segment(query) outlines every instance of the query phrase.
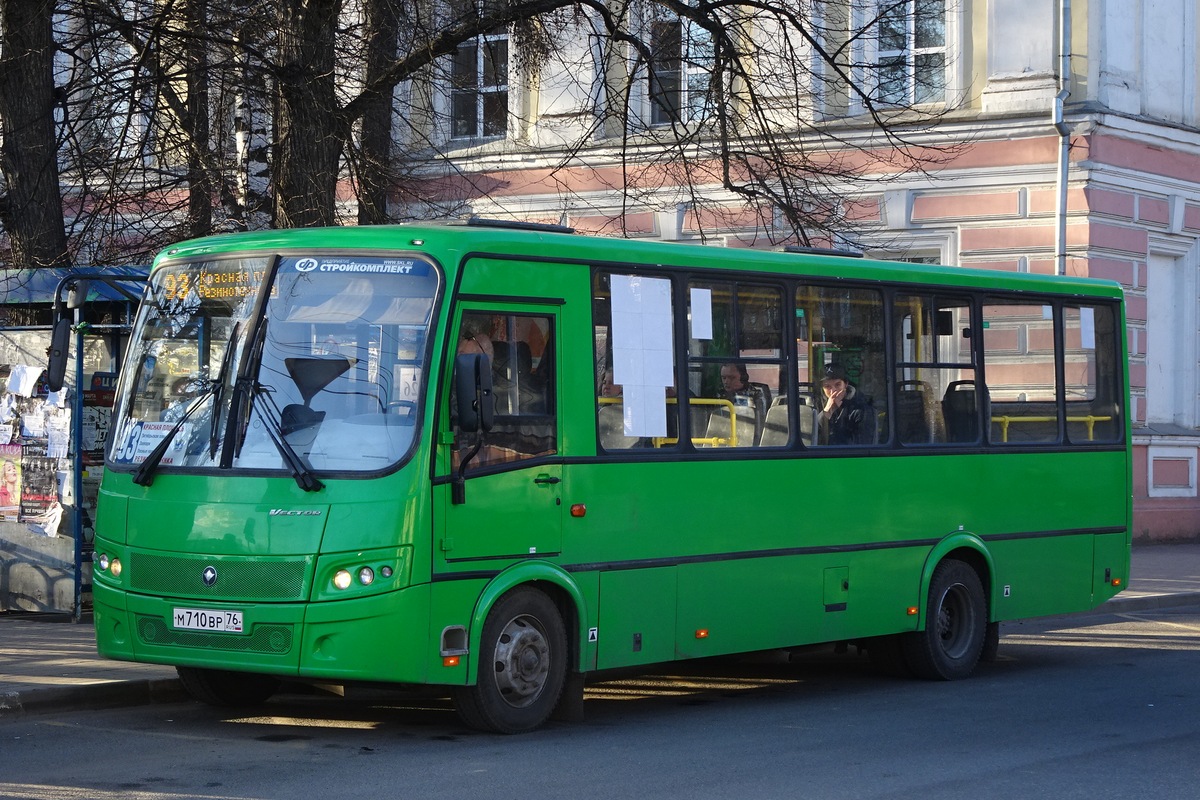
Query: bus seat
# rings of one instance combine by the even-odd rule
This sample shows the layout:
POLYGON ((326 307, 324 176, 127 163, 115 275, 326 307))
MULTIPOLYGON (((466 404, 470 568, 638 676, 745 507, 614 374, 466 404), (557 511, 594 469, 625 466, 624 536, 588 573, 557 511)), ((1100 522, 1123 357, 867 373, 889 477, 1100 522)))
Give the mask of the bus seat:
MULTIPOLYGON (((756 446, 758 436, 756 410, 752 405, 734 405, 738 448, 756 446)), ((730 442, 732 435, 728 407, 716 407, 710 414, 705 438, 723 440, 723 442, 709 442, 704 446, 717 447, 725 447, 732 446, 730 442)))
POLYGON ((543 384, 533 376, 531 351, 528 343, 521 341, 513 342, 493 341, 494 354, 492 363, 494 395, 496 399, 496 413, 501 415, 514 414, 543 413, 547 410, 543 384))
POLYGON ((622 403, 600 405, 598 412, 598 421, 600 444, 606 450, 614 450, 629 449, 635 447, 639 441, 639 437, 628 436, 624 434, 624 415, 622 403))
POLYGON ((509 380, 514 380, 528 376, 532 374, 532 354, 528 343, 521 341, 512 343, 500 340, 492 342, 494 352, 493 369, 509 380))
POLYGON ((818 386, 810 382, 799 382, 797 386, 797 394, 798 398, 801 402, 811 406, 816 406, 818 403, 818 397, 820 393, 818 386))
POLYGON ((934 401, 932 388, 928 382, 916 380, 909 380, 898 383, 897 406, 897 430, 900 442, 908 444, 914 444, 935 442, 944 440, 944 424, 940 405, 934 401))
POLYGON ((713 406, 692 402, 696 399, 689 394, 688 401, 690 420, 691 438, 696 439, 704 437, 708 428, 709 420, 713 406))
MULTIPOLYGON (((944 416, 948 442, 973 442, 979 439, 979 391, 975 380, 958 380, 950 383, 942 400, 942 410, 944 416)), ((984 391, 984 401, 986 406, 986 390, 984 391)))
MULTIPOLYGON (((764 447, 779 447, 788 446, 790 435, 787 403, 775 403, 769 410, 766 416, 763 433, 759 444, 764 447)), ((805 407, 801 406, 801 414, 805 413, 805 407)))
POLYGON ((763 399, 764 405, 763 413, 772 405, 772 393, 767 384, 756 382, 752 382, 748 385, 757 389, 763 399))
POLYGON ((817 427, 817 418, 820 410, 814 397, 810 394, 803 394, 798 395, 799 405, 798 411, 799 429, 799 436, 801 441, 806 447, 814 445, 814 438, 817 427))

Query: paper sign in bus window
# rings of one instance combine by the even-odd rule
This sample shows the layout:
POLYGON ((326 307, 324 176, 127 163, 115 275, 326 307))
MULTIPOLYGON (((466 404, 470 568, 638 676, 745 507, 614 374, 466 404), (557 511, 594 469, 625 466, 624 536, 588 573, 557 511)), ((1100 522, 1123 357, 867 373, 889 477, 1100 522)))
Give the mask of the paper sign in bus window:
POLYGON ((697 340, 709 340, 713 338, 711 289, 693 288, 690 291, 690 337, 697 340))
POLYGON ((670 282, 665 279, 636 276, 612 275, 611 280, 613 360, 613 381, 623 386, 624 433, 628 436, 666 436, 665 388, 674 385, 673 364, 673 333, 670 282))
POLYGON ((1091 307, 1080 307, 1081 348, 1085 350, 1096 350, 1095 317, 1094 315, 1095 309, 1091 307))

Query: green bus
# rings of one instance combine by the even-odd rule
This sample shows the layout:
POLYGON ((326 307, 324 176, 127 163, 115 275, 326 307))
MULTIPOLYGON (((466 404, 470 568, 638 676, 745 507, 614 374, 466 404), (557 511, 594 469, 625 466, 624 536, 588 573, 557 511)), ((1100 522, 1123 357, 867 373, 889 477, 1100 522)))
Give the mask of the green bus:
POLYGON ((443 686, 468 725, 516 733, 582 713, 585 674, 678 660, 833 642, 857 643, 883 664, 928 679, 959 679, 996 653, 1000 621, 1091 609, 1120 591, 1129 574, 1131 533, 1131 462, 1122 292, 1111 282, 779 251, 773 252, 588 237, 563 228, 475 221, 469 223, 272 231, 205 238, 172 246, 155 259, 118 386, 96 521, 93 596, 98 648, 111 658, 174 665, 191 695, 218 705, 267 700, 282 680, 443 686))

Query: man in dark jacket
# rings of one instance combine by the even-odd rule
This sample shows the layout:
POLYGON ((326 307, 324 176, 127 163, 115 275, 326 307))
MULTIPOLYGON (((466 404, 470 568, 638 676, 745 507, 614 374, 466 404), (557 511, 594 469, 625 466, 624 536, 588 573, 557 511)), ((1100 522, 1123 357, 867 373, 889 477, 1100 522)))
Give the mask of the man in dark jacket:
POLYGON ((843 367, 836 361, 825 366, 821 386, 826 401, 818 417, 819 443, 831 445, 851 445, 872 444, 876 443, 877 417, 872 402, 850 382, 843 367))

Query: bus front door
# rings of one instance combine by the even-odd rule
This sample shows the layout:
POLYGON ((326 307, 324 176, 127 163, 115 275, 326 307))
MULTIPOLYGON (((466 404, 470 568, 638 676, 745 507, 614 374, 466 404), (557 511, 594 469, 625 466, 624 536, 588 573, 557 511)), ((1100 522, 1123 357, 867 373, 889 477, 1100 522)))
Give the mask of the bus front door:
POLYGON ((491 366, 495 411, 493 428, 480 438, 475 431, 462 431, 452 410, 449 435, 443 441, 452 440, 448 461, 454 476, 466 460, 459 502, 455 502, 453 481, 438 484, 439 507, 446 510, 436 546, 447 562, 492 558, 555 555, 561 550, 563 467, 557 460, 559 449, 554 356, 555 314, 519 312, 494 306, 476 309, 465 306, 459 317, 456 337, 457 353, 483 353, 491 366))

